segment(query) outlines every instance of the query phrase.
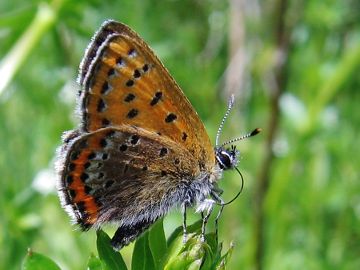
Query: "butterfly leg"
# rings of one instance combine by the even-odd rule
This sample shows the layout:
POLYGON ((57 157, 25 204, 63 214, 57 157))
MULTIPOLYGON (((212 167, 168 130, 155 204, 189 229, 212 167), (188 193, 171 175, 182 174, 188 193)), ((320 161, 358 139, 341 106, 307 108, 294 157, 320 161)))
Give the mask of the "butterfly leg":
POLYGON ((220 194, 222 193, 222 189, 221 191, 220 189, 221 193, 217 192, 218 191, 212 191, 210 195, 219 205, 220 203, 220 208, 217 215, 215 219, 215 232, 216 240, 218 243, 218 222, 221 215, 223 211, 225 205, 223 200, 220 196, 220 194))
POLYGON ((213 209, 213 205, 215 202, 214 200, 210 199, 205 199, 205 200, 201 202, 199 206, 197 208, 196 212, 201 212, 202 220, 201 239, 203 241, 205 241, 205 234, 206 226, 208 222, 208 220, 211 214, 213 209))
POLYGON ((185 203, 183 204, 182 204, 183 220, 183 243, 185 244, 187 240, 187 227, 186 218, 187 218, 186 214, 187 206, 186 208, 186 203, 185 203))

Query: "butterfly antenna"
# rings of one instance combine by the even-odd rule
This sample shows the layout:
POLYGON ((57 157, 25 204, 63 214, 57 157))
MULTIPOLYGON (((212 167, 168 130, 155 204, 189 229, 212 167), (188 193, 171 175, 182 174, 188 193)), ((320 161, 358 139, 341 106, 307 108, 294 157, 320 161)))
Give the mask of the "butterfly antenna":
POLYGON ((233 139, 223 143, 221 146, 222 147, 228 144, 229 144, 245 139, 256 135, 261 132, 261 129, 259 128, 254 129, 252 132, 251 132, 247 134, 240 137, 236 138, 233 139))
POLYGON ((225 206, 230 204, 236 200, 242 192, 243 190, 244 185, 244 181, 243 177, 241 173, 237 167, 234 167, 240 176, 241 178, 241 185, 240 189, 236 195, 229 201, 225 203, 220 203, 217 205, 225 206))
POLYGON ((224 116, 218 129, 215 142, 216 146, 216 148, 219 144, 219 139, 225 122, 234 104, 234 98, 235 100, 233 93, 230 97, 228 104, 228 107, 226 112, 224 116))

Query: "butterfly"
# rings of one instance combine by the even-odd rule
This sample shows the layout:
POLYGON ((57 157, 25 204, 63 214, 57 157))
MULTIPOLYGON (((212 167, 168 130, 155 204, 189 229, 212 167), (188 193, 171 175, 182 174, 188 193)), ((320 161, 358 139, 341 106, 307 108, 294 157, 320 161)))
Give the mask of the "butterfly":
MULTIPOLYGON (((63 144, 59 150, 58 169, 59 175, 58 192, 62 205, 75 223, 85 230, 92 228, 99 229, 103 224, 112 223, 119 226, 110 243, 116 249, 120 249, 135 239, 172 208, 180 206, 184 215, 184 235, 186 235, 186 208, 196 205, 199 211, 204 212, 203 231, 214 204, 224 205, 217 182, 221 177, 224 170, 235 168, 240 154, 235 147, 225 148, 228 143, 219 145, 218 139, 225 117, 222 122, 217 136, 215 149, 211 143, 209 137, 198 115, 178 85, 148 45, 129 27, 121 23, 110 20, 105 22, 94 36, 86 51, 80 66, 78 81, 81 86, 78 99, 81 122, 77 129, 63 133, 63 144)), ((252 133, 228 142, 230 143, 257 134, 261 129, 256 129, 252 133)), ((232 106, 234 100, 231 99, 226 117, 232 106)))

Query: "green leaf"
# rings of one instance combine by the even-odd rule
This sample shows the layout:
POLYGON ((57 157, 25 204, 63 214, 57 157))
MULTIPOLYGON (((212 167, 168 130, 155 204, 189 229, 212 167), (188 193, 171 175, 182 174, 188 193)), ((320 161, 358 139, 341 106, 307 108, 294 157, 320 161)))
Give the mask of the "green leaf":
POLYGON ((210 234, 206 234, 206 242, 209 247, 209 248, 213 253, 214 254, 218 251, 218 247, 219 247, 216 237, 216 234, 214 233, 208 233, 210 234))
MULTIPOLYGON (((184 227, 180 226, 179 227, 175 229, 169 237, 167 241, 167 245, 168 247, 171 246, 173 241, 181 235, 183 234, 183 228, 184 227)), ((202 220, 200 219, 191 225, 187 227, 187 233, 192 233, 200 231, 202 224, 202 220)))
POLYGON ((182 226, 179 227, 172 233, 167 242, 168 244, 168 250, 167 255, 165 260, 166 264, 165 263, 164 269, 172 270, 177 269, 187 269, 191 263, 193 263, 199 256, 194 257, 194 253, 192 252, 193 246, 197 244, 198 238, 198 234, 201 230, 202 220, 200 220, 187 227, 187 231, 188 233, 187 237, 187 241, 184 245, 183 240, 183 231, 182 226))
POLYGON ((189 234, 186 243, 183 243, 183 238, 182 233, 178 233, 178 228, 172 235, 170 241, 171 245, 169 246, 164 268, 166 270, 180 270, 185 269, 190 270, 194 269, 209 270, 214 270, 220 266, 225 267, 231 255, 232 247, 229 250, 225 255, 221 257, 222 243, 218 244, 215 233, 210 233, 206 235, 206 241, 202 243, 200 234, 201 226, 201 220, 188 227, 189 234))
POLYGON ((232 242, 227 252, 222 256, 217 264, 215 269, 218 270, 225 270, 226 268, 226 266, 232 255, 233 250, 234 246, 232 242))
POLYGON ((51 270, 60 270, 60 267, 53 261, 49 258, 39 253, 33 252, 32 252, 29 248, 28 253, 23 262, 22 266, 22 270, 44 270, 42 269, 51 270))
POLYGON ((88 262, 88 270, 103 270, 102 263, 100 259, 93 254, 91 254, 89 259, 88 262))
POLYGON ((202 270, 204 269, 205 270, 203 267, 201 267, 202 263, 202 261, 203 260, 199 259, 193 262, 188 266, 187 270, 199 270, 200 268, 200 266, 202 270))
POLYGON ((183 228, 184 227, 180 226, 176 228, 171 234, 168 238, 167 241, 167 246, 170 247, 177 238, 181 235, 182 235, 183 229, 183 228))
MULTIPOLYGON (((178 260, 175 258, 184 250, 184 246, 183 239, 182 235, 178 235, 178 237, 171 240, 171 244, 168 248, 165 261, 164 261, 166 264, 164 268, 165 269, 174 269, 172 268, 168 268, 172 263, 174 260, 178 260)), ((188 235, 189 237, 192 235, 188 235)))
POLYGON ((200 232, 202 225, 202 219, 201 219, 188 226, 187 228, 187 232, 190 233, 200 233, 200 232))
POLYGON ((165 265, 164 270, 180 270, 187 269, 191 262, 188 257, 188 252, 184 252, 173 258, 165 265))
POLYGON ((126 265, 120 253, 115 251, 114 250, 111 245, 109 236, 104 232, 102 230, 98 230, 97 233, 97 248, 99 256, 103 264, 105 269, 114 270, 127 270, 127 269, 126 265))
POLYGON ((144 270, 154 270, 156 269, 152 253, 151 252, 149 244, 149 235, 147 235, 147 239, 145 247, 145 266, 144 270))
POLYGON ((146 232, 135 242, 134 251, 133 250, 131 269, 134 270, 155 270, 155 266, 153 258, 151 253, 148 239, 149 235, 149 232, 146 232))
POLYGON ((217 265, 218 265, 222 258, 221 254, 222 248, 222 243, 221 243, 217 246, 216 250, 213 250, 214 254, 212 261, 212 265, 211 269, 215 269, 217 265))
POLYGON ((173 241, 173 243, 169 250, 168 256, 166 262, 164 269, 169 270, 176 270, 187 269, 191 266, 193 268, 199 264, 199 259, 202 263, 205 253, 205 245, 207 245, 200 240, 200 236, 194 233, 189 233, 187 242, 184 245, 182 235, 181 235, 173 241))
POLYGON ((156 269, 161 270, 163 269, 163 265, 164 261, 166 255, 167 247, 166 239, 163 227, 163 220, 161 219, 154 224, 149 232, 149 236, 148 237, 150 248, 155 265, 156 269))

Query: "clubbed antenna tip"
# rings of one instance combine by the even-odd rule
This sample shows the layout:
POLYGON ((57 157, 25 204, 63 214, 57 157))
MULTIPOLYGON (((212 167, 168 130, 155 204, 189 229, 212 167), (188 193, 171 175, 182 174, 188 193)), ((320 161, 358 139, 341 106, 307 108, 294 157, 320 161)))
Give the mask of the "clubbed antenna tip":
POLYGON ((257 128, 255 129, 250 133, 249 137, 254 136, 261 132, 263 130, 261 128, 257 128))

